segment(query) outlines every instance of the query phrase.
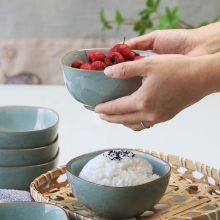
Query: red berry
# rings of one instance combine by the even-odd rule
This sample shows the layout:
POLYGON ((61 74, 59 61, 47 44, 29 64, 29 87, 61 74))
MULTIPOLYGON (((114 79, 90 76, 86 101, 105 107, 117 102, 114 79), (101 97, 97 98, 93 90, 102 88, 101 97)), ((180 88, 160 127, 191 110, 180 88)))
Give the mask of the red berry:
POLYGON ((146 57, 142 56, 138 56, 136 57, 135 57, 133 61, 138 60, 146 57))
POLYGON ((109 53, 110 53, 114 52, 112 51, 113 49, 112 47, 109 51, 109 53))
POLYGON ((141 56, 140 55, 139 53, 131 52, 130 55, 130 60, 133 61, 137 56, 141 56))
POLYGON ((91 70, 103 70, 107 67, 106 66, 103 62, 99 61, 96 61, 92 63, 91 66, 91 70))
POLYGON ((85 63, 83 61, 79 60, 75 61, 71 64, 71 67, 75 68, 79 68, 85 63))
POLYGON ((91 51, 87 56, 88 62, 91 63, 95 62, 96 61, 100 61, 104 62, 105 57, 104 53, 103 53, 100 51, 91 51))
POLYGON ((116 52, 111 52, 113 53, 109 53, 106 57, 105 60, 104 64, 105 62, 106 67, 109 66, 120 63, 125 61, 123 57, 120 53, 116 52))
POLYGON ((80 68, 81 69, 90 70, 91 66, 91 64, 89 63, 85 63, 87 64, 83 64, 80 68))
POLYGON ((130 54, 131 50, 130 52, 130 47, 127 45, 123 43, 124 44, 118 44, 114 46, 111 50, 111 52, 118 52, 123 56, 125 60, 128 60, 130 58, 130 54))

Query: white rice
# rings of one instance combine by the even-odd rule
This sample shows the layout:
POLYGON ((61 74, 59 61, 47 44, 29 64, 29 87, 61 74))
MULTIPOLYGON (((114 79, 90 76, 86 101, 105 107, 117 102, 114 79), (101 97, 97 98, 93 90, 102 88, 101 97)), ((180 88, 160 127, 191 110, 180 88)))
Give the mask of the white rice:
POLYGON ((91 160, 84 166, 79 175, 79 177, 86 180, 90 182, 96 183, 101 185, 119 187, 128 186, 132 186, 142 184, 158 178, 158 175, 152 173, 152 166, 147 160, 140 156, 131 152, 122 150, 118 150, 114 151, 108 151, 104 153, 97 156, 91 160))

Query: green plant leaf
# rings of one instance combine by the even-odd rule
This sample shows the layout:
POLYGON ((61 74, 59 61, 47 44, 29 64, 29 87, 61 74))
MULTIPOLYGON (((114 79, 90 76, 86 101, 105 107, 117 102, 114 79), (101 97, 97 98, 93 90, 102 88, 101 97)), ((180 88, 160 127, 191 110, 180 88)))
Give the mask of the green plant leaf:
POLYGON ((160 0, 156 0, 155 4, 154 1, 155 0, 147 0, 146 2, 146 6, 147 6, 149 10, 149 8, 153 11, 151 12, 156 12, 159 4, 160 2, 160 0))
POLYGON ((149 23, 148 21, 147 28, 153 28, 153 22, 151 20, 149 23))
POLYGON ((99 13, 99 17, 102 23, 105 23, 106 22, 104 14, 104 8, 101 8, 101 11, 99 13))
POLYGON ((123 19, 119 10, 117 8, 115 14, 115 19, 117 23, 121 23, 123 20, 123 19))
POLYGON ((139 32, 139 36, 143 35, 145 33, 145 29, 143 29, 139 32))
POLYGON ((146 15, 142 16, 140 20, 142 21, 149 20, 149 15, 146 15))
POLYGON ((150 13, 154 12, 150 9, 145 9, 141 11, 137 14, 142 15, 150 15, 150 13))
POLYGON ((177 15, 178 11, 179 11, 179 7, 177 5, 173 10, 172 15, 177 15))
POLYGON ((112 29, 112 26, 108 24, 107 20, 105 19, 104 12, 104 8, 101 8, 101 11, 99 13, 99 17, 102 23, 102 30, 103 32, 105 28, 108 29, 112 29))
POLYGON ((160 5, 160 0, 157 0, 155 4, 155 9, 157 10, 159 3, 160 5))
POLYGON ((152 21, 148 22, 149 24, 148 23, 148 28, 153 28, 153 22, 152 21))
POLYGON ((159 25, 158 24, 157 29, 171 29, 175 28, 176 25, 180 18, 178 14, 179 7, 178 6, 176 7, 171 11, 169 7, 167 5, 166 10, 166 15, 165 15, 161 17, 159 25))
POLYGON ((213 23, 219 21, 220 19, 220 15, 216 16, 213 20, 213 23))
POLYGON ((141 24, 139 23, 135 23, 137 24, 134 24, 133 30, 135 31, 139 31, 141 28, 141 24))
POLYGON ((164 28, 169 29, 173 29, 173 25, 171 23, 167 23, 169 24, 164 28))
POLYGON ((107 23, 105 26, 105 28, 110 30, 111 28, 112 30, 112 26, 107 23))
POLYGON ((178 22, 180 17, 178 16, 180 15, 173 15, 172 18, 171 24, 173 27, 176 23, 177 25, 177 21, 178 22))
POLYGON ((209 24, 209 22, 205 21, 203 22, 201 22, 198 27, 200 27, 205 26, 209 24))
POLYGON ((172 17, 171 12, 169 6, 167 6, 166 9, 166 15, 168 19, 168 20, 172 21, 172 17))
POLYGON ((178 16, 179 7, 177 6, 173 9, 172 14, 172 19, 171 23, 173 27, 176 25, 180 18, 179 14, 178 16))
POLYGON ((147 0, 146 5, 147 7, 152 8, 154 7, 154 0, 147 0))
POLYGON ((148 28, 152 28, 153 26, 153 22, 151 21, 147 21, 149 22, 140 23, 136 23, 133 28, 133 30, 139 32, 139 36, 143 35, 148 28))
POLYGON ((119 30, 121 24, 123 20, 123 19, 119 10, 117 9, 116 8, 115 15, 115 19, 118 25, 117 26, 117 30, 119 30))
POLYGON ((160 19, 160 22, 157 27, 156 29, 159 30, 161 30, 165 28, 165 26, 169 21, 168 17, 165 15, 166 16, 162 16, 160 19))

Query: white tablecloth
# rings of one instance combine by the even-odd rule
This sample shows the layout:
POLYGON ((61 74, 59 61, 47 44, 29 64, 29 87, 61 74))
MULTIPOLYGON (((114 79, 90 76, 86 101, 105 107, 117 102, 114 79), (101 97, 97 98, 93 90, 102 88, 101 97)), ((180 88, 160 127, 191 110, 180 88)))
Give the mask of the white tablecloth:
POLYGON ((111 124, 100 119, 98 114, 85 109, 82 104, 73 99, 67 90, 65 86, 30 86, 0 85, 0 105, 22 105, 47 107, 56 110, 60 116, 59 136, 60 156, 59 165, 63 165, 76 156, 92 151, 108 148, 143 148, 181 156, 190 159, 209 165, 220 170, 220 162, 219 158, 220 148, 220 93, 211 95, 183 111, 170 121, 156 125, 152 128, 139 132, 135 132, 121 125, 111 124))

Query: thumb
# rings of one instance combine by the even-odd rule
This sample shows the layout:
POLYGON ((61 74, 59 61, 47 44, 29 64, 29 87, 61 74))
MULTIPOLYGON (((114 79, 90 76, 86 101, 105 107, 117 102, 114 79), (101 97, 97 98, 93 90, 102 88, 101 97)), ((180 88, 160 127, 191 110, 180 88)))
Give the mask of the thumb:
POLYGON ((145 59, 149 59, 149 57, 145 58, 143 58, 139 60, 135 61, 127 62, 120 63, 116 65, 110 66, 104 69, 104 73, 108 76, 112 78, 119 78, 117 79, 129 78, 137 76, 142 76, 143 78, 146 74, 146 72, 144 70, 144 64, 145 59))

